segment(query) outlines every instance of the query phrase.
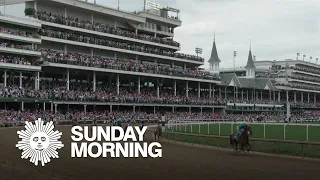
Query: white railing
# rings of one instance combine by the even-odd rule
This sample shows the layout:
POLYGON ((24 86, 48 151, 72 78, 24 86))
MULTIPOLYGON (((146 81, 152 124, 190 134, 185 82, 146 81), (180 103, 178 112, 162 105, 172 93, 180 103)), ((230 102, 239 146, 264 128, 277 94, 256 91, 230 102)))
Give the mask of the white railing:
MULTIPOLYGON (((166 129, 170 131, 176 131, 188 133, 207 134, 213 134, 221 136, 230 133, 229 135, 234 133, 237 124, 242 122, 235 122, 217 121, 211 121, 189 120, 170 120, 166 126, 166 129), (215 128, 214 126, 219 126, 215 128), (218 132, 215 131, 218 129, 218 132), (231 125, 228 127, 226 126, 231 125), (214 133, 211 132, 214 131, 214 133)), ((253 130, 258 129, 262 129, 262 128, 258 126, 263 126, 263 134, 259 131, 260 135, 258 138, 269 139, 274 139, 272 138, 268 138, 267 135, 268 128, 271 128, 277 126, 284 126, 280 135, 278 130, 278 132, 270 132, 270 134, 280 136, 276 139, 288 140, 288 136, 289 135, 295 134, 295 132, 288 132, 288 126, 301 126, 301 131, 305 131, 305 136, 300 138, 305 138, 305 141, 309 141, 310 133, 309 131, 310 127, 319 127, 317 130, 313 130, 316 135, 320 131, 320 123, 318 119, 319 124, 315 124, 287 123, 277 123, 272 121, 260 123, 249 123, 253 130)), ((318 139, 320 140, 320 134, 318 139)), ((290 140, 294 140, 292 139, 289 138, 290 140)))

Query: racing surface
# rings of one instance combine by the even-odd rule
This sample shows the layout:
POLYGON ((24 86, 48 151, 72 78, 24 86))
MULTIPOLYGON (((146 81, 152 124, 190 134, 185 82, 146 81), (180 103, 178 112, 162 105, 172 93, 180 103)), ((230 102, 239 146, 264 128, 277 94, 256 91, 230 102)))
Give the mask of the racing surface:
MULTIPOLYGON (((236 155, 232 152, 221 151, 211 149, 179 145, 166 142, 162 142, 163 150, 163 158, 159 159, 145 158, 106 158, 88 159, 71 158, 70 147, 71 138, 70 127, 57 127, 63 134, 61 141, 64 143, 65 147, 59 150, 60 159, 54 159, 44 167, 34 165, 27 160, 20 159, 21 151, 14 146, 19 140, 16 128, 0 128, 0 180, 90 180, 109 179, 113 180, 124 179, 140 179, 161 180, 168 179, 173 180, 182 179, 186 180, 215 179, 221 179, 225 180, 232 179, 241 179, 245 180, 256 179, 285 180, 306 179, 311 180, 320 178, 320 161, 310 161, 299 159, 291 159, 282 157, 244 154, 236 155)), ((152 135, 147 134, 149 141, 152 135)))

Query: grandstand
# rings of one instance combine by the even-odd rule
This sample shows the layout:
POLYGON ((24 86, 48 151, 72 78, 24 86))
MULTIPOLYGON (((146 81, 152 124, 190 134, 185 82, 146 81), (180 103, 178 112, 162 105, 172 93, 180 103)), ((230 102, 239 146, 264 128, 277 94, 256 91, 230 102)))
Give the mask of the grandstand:
POLYGON ((167 119, 222 119, 239 120, 266 117, 282 116, 287 110, 285 104, 287 95, 292 105, 292 118, 316 118, 319 98, 317 78, 319 69, 318 65, 299 60, 281 61, 254 61, 250 48, 246 67, 234 72, 220 69, 218 64, 224 60, 219 59, 215 39, 213 43, 212 52, 209 60, 210 70, 199 70, 199 66, 204 65, 204 58, 180 52, 180 43, 174 41, 175 29, 181 26, 180 11, 171 7, 151 6, 147 3, 144 10, 131 13, 80 0, 53 0, 49 2, 42 0, 13 0, 6 4, 25 4, 25 18, 17 17, 1 14, 0 39, 0 67, 2 72, 1 85, 1 111, 0 121, 4 123, 35 119, 40 116, 45 119, 68 120, 75 118, 82 120, 108 120, 118 116, 124 119, 149 120, 160 119, 164 112, 167 119), (309 108, 308 113, 301 114, 301 108, 309 108), (168 16, 169 11, 175 12, 177 16, 168 16), (287 73, 289 78, 288 88, 285 82, 287 73))

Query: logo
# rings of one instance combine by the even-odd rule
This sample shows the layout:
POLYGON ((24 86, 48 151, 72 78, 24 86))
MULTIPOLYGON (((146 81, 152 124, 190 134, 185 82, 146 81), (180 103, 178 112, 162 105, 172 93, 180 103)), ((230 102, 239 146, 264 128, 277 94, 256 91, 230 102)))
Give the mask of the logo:
POLYGON ((89 158, 87 157, 96 158, 100 157, 107 158, 107 157, 114 158, 120 158, 118 157, 131 158, 143 157, 162 158, 162 145, 158 142, 144 142, 144 138, 147 127, 129 126, 125 129, 121 127, 117 126, 108 126, 104 127, 100 126, 95 126, 91 127, 85 126, 84 127, 78 126, 74 126, 71 130, 72 135, 71 138, 74 142, 71 143, 71 157, 74 158, 89 158))
POLYGON ((21 157, 22 159, 26 159, 30 158, 30 162, 37 166, 40 160, 42 166, 45 166, 45 164, 50 162, 52 158, 59 158, 58 154, 57 149, 61 149, 64 146, 61 141, 57 141, 61 138, 62 133, 58 131, 53 131, 54 127, 52 120, 44 125, 44 121, 40 118, 34 122, 34 124, 30 122, 26 122, 25 128, 26 130, 17 131, 17 133, 21 139, 15 146, 21 150, 22 150, 21 157))

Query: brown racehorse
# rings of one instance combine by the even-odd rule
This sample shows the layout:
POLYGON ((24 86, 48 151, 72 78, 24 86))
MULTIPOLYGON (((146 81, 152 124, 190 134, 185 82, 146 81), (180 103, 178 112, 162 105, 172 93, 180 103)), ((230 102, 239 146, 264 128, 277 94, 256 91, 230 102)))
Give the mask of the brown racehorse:
POLYGON ((158 136, 158 140, 162 138, 162 128, 159 123, 156 129, 155 128, 154 134, 155 142, 157 139, 158 136))
POLYGON ((239 137, 237 142, 234 138, 234 137, 236 133, 235 133, 231 135, 230 136, 230 143, 235 151, 239 150, 238 149, 238 143, 240 146, 240 150, 246 151, 244 150, 245 146, 247 149, 247 151, 250 151, 251 147, 249 143, 249 135, 253 134, 252 133, 252 131, 250 127, 249 127, 243 131, 241 135, 239 137))

